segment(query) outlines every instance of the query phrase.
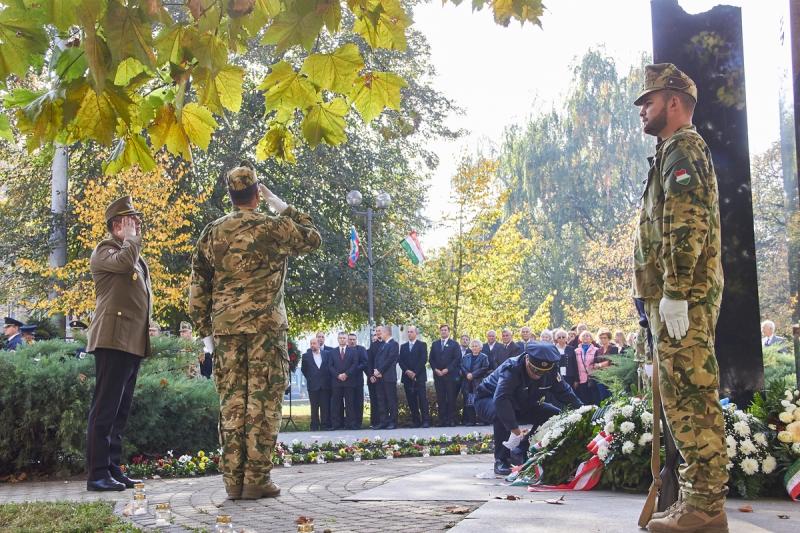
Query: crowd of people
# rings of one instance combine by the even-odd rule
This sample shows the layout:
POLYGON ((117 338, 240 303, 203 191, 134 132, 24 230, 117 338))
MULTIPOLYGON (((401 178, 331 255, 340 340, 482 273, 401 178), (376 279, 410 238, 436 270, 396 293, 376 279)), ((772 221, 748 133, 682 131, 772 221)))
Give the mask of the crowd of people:
POLYGON ((325 345, 325 333, 319 332, 309 340, 310 348, 303 354, 300 369, 305 379, 311 407, 311 430, 361 429, 365 399, 364 388, 366 384, 370 406, 370 429, 395 429, 398 423, 398 401, 397 394, 398 368, 413 427, 430 427, 432 420, 426 390, 427 381, 432 375, 438 408, 437 426, 474 425, 485 423, 475 410, 476 392, 482 381, 505 361, 522 354, 528 342, 539 342, 554 346, 560 356, 558 375, 572 388, 583 403, 597 404, 609 395, 609 391, 592 377, 594 372, 611 364, 609 356, 619 354, 633 355, 637 333, 612 332, 604 327, 593 334, 584 323, 569 329, 542 330, 538 335, 527 326, 520 329, 517 341, 509 328, 501 330, 499 340, 496 330, 487 331, 485 342, 464 333, 456 340, 452 338, 449 324, 439 326, 439 338, 429 344, 420 339, 418 328, 412 325, 405 328, 408 340, 402 343, 392 338, 392 329, 386 325, 377 327, 368 348, 358 344, 356 333, 339 332, 336 346, 325 345))

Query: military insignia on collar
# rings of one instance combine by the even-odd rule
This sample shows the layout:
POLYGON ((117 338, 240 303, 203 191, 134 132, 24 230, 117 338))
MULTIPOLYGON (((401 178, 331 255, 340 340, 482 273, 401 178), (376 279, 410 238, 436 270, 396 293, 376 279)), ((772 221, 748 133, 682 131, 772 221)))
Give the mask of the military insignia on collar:
POLYGON ((680 185, 684 185, 688 184, 691 179, 691 176, 686 169, 681 168, 674 172, 675 181, 680 185))

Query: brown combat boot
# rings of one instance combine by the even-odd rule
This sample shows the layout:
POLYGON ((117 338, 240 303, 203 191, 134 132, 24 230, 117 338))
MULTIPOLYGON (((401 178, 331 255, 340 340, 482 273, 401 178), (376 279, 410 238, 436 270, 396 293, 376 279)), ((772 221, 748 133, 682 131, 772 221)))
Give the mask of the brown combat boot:
POLYGON ((238 485, 240 486, 226 487, 227 496, 229 500, 238 500, 242 498, 242 486, 238 485))
POLYGON ((262 485, 245 485, 242 491, 241 498, 247 500, 277 497, 280 493, 281 489, 275 483, 269 480, 262 485))
POLYGON ((656 519, 660 519, 665 517, 672 512, 677 509, 677 508, 681 503, 680 499, 671 504, 668 508, 663 511, 659 512, 654 512, 651 517, 651 520, 656 519))
POLYGON ((682 502, 662 517, 651 519, 647 526, 648 531, 655 533, 729 533, 727 519, 724 509, 717 513, 709 513, 682 502))

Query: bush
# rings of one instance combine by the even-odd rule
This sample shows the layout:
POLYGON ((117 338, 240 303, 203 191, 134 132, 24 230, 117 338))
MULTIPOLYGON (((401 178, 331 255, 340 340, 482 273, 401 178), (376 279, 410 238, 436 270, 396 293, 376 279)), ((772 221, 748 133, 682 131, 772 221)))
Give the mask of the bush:
MULTIPOLYGON (((0 475, 21 471, 30 471, 61 475, 79 472, 84 469, 85 437, 87 418, 95 381, 93 356, 87 355, 83 360, 73 356, 79 344, 58 340, 36 342, 13 353, 3 353, 0 361, 0 475)), ((173 338, 155 338, 154 356, 145 360, 140 369, 131 414, 125 434, 125 453, 161 453, 171 448, 178 453, 203 447, 217 448, 218 399, 211 380, 186 377, 187 369, 197 366, 196 352, 183 341, 173 338)))

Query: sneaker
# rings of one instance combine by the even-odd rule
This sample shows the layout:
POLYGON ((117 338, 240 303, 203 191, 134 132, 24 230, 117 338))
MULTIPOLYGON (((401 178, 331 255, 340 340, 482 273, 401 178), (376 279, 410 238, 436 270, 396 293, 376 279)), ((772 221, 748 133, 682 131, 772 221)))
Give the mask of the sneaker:
POLYGON ((270 480, 262 485, 244 485, 241 495, 241 499, 249 500, 277 497, 280 493, 281 489, 273 482, 270 480))
POLYGON ((729 532, 726 514, 724 510, 716 513, 710 513, 681 502, 677 507, 661 518, 651 519, 646 528, 651 532, 656 533, 727 533, 729 532))

